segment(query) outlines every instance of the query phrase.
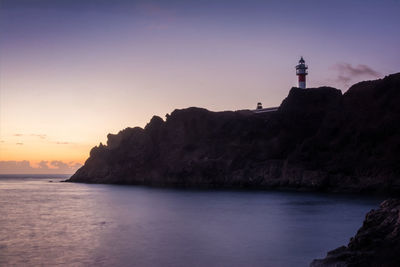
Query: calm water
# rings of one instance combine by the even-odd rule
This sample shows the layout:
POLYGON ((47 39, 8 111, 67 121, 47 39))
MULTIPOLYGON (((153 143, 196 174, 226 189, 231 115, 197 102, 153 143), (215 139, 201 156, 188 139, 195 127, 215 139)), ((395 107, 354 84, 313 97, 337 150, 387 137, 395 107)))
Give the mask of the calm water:
POLYGON ((25 266, 50 266, 61 265, 84 266, 307 266, 315 258, 323 257, 327 251, 347 243, 361 225, 366 212, 377 206, 381 199, 284 192, 200 191, 191 191, 124 186, 59 183, 60 179, 19 179, 2 177, 0 181, 0 266, 18 265, 25 266))

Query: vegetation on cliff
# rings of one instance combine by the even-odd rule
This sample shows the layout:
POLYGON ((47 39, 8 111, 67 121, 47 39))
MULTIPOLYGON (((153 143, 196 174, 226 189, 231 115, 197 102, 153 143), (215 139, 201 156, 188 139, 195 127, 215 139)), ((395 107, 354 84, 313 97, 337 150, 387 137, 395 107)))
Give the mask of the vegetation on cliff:
POLYGON ((145 128, 128 128, 115 135, 109 133, 107 144, 94 147, 85 163, 68 181, 75 182, 101 183, 140 184, 163 186, 210 187, 292 188, 306 190, 342 191, 355 192, 400 192, 400 101, 400 73, 385 77, 384 79, 359 83, 353 86, 343 95, 337 89, 325 87, 304 90, 292 87, 288 96, 276 112, 259 114, 248 111, 211 112, 201 108, 191 108, 174 111, 164 120, 155 115, 145 128))

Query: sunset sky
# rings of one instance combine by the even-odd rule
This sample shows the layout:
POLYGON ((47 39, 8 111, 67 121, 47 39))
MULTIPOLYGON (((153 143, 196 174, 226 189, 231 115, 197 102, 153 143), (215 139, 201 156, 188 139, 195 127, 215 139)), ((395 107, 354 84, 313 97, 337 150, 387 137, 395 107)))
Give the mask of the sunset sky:
POLYGON ((227 110, 253 109, 259 101, 266 107, 279 105, 292 86, 296 86, 295 66, 302 55, 309 66, 308 87, 327 85, 339 88, 344 92, 355 82, 378 78, 400 71, 400 0, 329 1, 255 0, 174 0, 166 1, 100 0, 0 0, 0 173, 72 173, 88 156, 91 147, 106 142, 106 135, 127 127, 144 126, 153 115, 164 116, 177 108, 196 106, 216 111, 227 110))

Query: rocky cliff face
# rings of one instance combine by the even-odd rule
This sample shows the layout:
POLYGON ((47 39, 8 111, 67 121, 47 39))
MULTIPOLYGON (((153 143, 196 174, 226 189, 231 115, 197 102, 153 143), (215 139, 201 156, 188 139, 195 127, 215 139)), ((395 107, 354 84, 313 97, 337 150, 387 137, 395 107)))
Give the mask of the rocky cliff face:
POLYGON ((173 111, 164 121, 160 117, 154 116, 145 128, 128 128, 115 135, 109 134, 107 144, 92 148, 88 161, 68 180, 73 182, 139 184, 163 186, 217 187, 292 188, 308 190, 319 190, 361 192, 379 191, 386 192, 400 192, 400 90, 400 73, 379 80, 359 83, 350 88, 344 96, 338 89, 326 87, 305 90, 293 88, 275 113, 255 114, 249 111, 225 112, 212 112, 198 108, 191 108, 173 111))
POLYGON ((355 237, 352 237, 347 247, 343 246, 329 252, 326 258, 321 260, 315 260, 311 263, 310 267, 373 267, 377 266, 394 267, 400 266, 400 199, 392 199, 383 202, 378 210, 372 210, 367 214, 362 227, 358 231, 355 237))

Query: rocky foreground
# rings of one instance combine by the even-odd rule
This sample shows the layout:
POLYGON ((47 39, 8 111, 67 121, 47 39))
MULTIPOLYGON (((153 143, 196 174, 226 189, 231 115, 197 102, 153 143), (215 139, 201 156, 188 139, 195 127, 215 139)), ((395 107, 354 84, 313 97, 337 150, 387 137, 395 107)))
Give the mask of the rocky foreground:
POLYGON ((277 112, 258 114, 248 111, 211 112, 205 109, 193 108, 173 111, 166 119, 154 116, 144 129, 138 127, 125 129, 116 134, 109 134, 107 145, 101 144, 91 150, 90 156, 85 163, 68 181, 73 182, 98 183, 141 184, 158 186, 248 188, 289 188, 299 190, 310 190, 344 192, 361 192, 400 193, 400 72, 379 80, 362 82, 354 85, 343 96, 340 90, 328 87, 309 89, 292 88, 288 96, 282 103, 277 112))
POLYGON ((372 210, 367 214, 362 227, 358 231, 356 235, 350 241, 347 247, 343 246, 329 252, 326 258, 321 260, 315 260, 311 263, 310 267, 395 267, 400 266, 400 199, 391 199, 383 202, 378 210, 372 210))

